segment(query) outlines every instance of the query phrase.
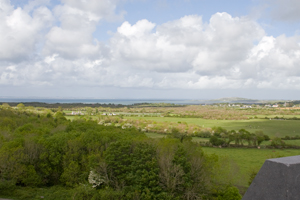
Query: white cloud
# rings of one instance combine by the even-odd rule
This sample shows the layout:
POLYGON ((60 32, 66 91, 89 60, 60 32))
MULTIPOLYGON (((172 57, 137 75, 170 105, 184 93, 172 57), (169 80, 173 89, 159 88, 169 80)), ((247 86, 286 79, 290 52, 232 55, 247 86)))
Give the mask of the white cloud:
POLYGON ((201 16, 191 15, 159 25, 146 19, 139 20, 134 24, 124 21, 105 45, 96 40, 93 35, 100 21, 122 18, 122 14, 116 14, 116 8, 118 1, 98 1, 62 0, 63 4, 55 6, 53 10, 46 8, 47 0, 33 0, 23 8, 13 8, 8 1, 3 1, 0 5, 0 28, 1 34, 0 43, 1 47, 0 52, 0 85, 41 85, 69 87, 73 86, 137 88, 172 89, 223 89, 256 88, 287 88, 300 89, 300 44, 299 36, 288 37, 284 35, 277 37, 267 36, 262 27, 255 21, 247 17, 233 17, 227 13, 215 13, 208 22, 204 22, 201 16))
POLYGON ((210 18, 209 24, 203 23, 202 18, 198 16, 186 16, 178 20, 172 21, 158 26, 146 20, 139 20, 134 26, 125 21, 119 28, 118 31, 111 40, 111 47, 114 59, 121 68, 120 69, 128 70, 133 69, 148 72, 147 76, 154 77, 152 87, 165 88, 191 88, 195 89, 212 88, 283 88, 288 87, 295 88, 299 88, 298 80, 299 74, 299 46, 300 38, 296 36, 292 37, 287 37, 283 35, 276 38, 270 36, 266 36, 264 31, 260 25, 254 21, 246 17, 234 18, 226 13, 217 13, 210 18))
MULTIPOLYGON (((118 31, 111 40, 111 47, 115 57, 124 67, 132 67, 136 69, 151 70, 162 72, 176 72, 185 71, 191 67, 191 58, 195 55, 194 48, 196 47, 188 47, 185 41, 178 41, 173 37, 180 37, 185 40, 186 35, 180 36, 181 32, 185 32, 181 26, 177 27, 178 32, 174 32, 171 28, 177 29, 172 26, 167 23, 157 27, 155 31, 155 24, 152 23, 146 20, 140 20, 135 25, 131 25, 127 22, 124 22, 118 29, 118 31)), ((199 18, 195 16, 185 17, 177 21, 189 21, 189 19, 194 20, 193 18, 199 18)), ((188 27, 192 30, 198 27, 188 27)), ((170 23, 176 24, 176 22, 172 22, 170 23)))
POLYGON ((50 10, 42 6, 38 8, 33 11, 32 16, 27 12, 21 8, 14 9, 9 3, 9 1, 5 1, 0 4, 1 7, 0 12, 0 47, 0 60, 20 61, 27 58, 35 52, 37 43, 41 42, 42 31, 49 27, 52 22, 53 18, 50 10))
POLYGON ((117 59, 123 64, 137 69, 152 70, 160 72, 186 72, 192 70, 196 71, 200 74, 206 75, 229 74, 231 70, 235 71, 236 65, 245 60, 251 51, 255 42, 262 38, 264 34, 263 29, 256 23, 245 17, 239 18, 232 18, 228 13, 218 13, 212 16, 209 24, 204 24, 201 17, 197 16, 186 16, 178 20, 173 21, 157 26, 155 31, 155 24, 145 20, 138 21, 134 26, 125 21, 118 29, 118 31, 111 40, 113 52, 117 59))
POLYGON ((46 43, 43 52, 46 56, 54 54, 58 54, 64 58, 73 60, 82 57, 86 57, 96 59, 101 56, 102 53, 106 54, 104 45, 100 44, 93 36, 93 33, 96 29, 99 21, 102 19, 122 18, 122 15, 118 16, 115 13, 116 5, 117 1, 106 0, 102 1, 93 0, 88 2, 83 0, 63 0, 63 5, 56 6, 54 10, 55 15, 60 22, 60 26, 54 26, 46 36, 46 43))

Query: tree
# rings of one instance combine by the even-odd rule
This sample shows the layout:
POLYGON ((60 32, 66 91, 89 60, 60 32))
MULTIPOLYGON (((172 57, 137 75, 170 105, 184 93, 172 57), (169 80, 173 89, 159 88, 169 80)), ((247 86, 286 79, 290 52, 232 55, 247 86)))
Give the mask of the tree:
POLYGON ((219 195, 218 200, 241 200, 242 198, 242 197, 239 192, 239 191, 236 187, 232 186, 233 187, 228 187, 225 191, 223 195, 219 195))
POLYGON ((241 129, 237 132, 239 132, 241 141, 241 145, 243 146, 243 140, 247 140, 248 142, 248 144, 250 144, 251 138, 250 133, 244 129, 241 129))
POLYGON ((7 109, 11 107, 10 106, 8 103, 2 103, 2 107, 7 109))
POLYGON ((267 135, 264 135, 265 141, 269 141, 270 139, 271 138, 267 135))
POLYGON ((17 106, 18 109, 23 110, 25 107, 26 106, 22 103, 19 103, 17 106))
POLYGON ((265 138, 264 135, 262 131, 257 131, 255 132, 257 140, 257 145, 259 146, 264 140, 265 142, 265 138))
POLYGON ((231 142, 235 140, 236 131, 234 130, 232 130, 228 132, 228 140, 227 144, 230 145, 231 142))
POLYGON ((41 177, 37 174, 35 169, 33 165, 28 165, 24 171, 24 172, 22 176, 22 182, 27 186, 36 186, 40 185, 42 181, 41 182, 41 177))
POLYGON ((285 142, 281 140, 283 139, 276 137, 272 140, 271 145, 272 146, 276 147, 285 146, 285 142))
POLYGON ((235 140, 235 145, 239 145, 241 141, 241 134, 238 132, 232 134, 234 134, 234 139, 235 137, 234 142, 235 140))
POLYGON ((90 107, 86 107, 86 111, 88 115, 91 115, 92 112, 92 108, 90 107))
POLYGON ((74 161, 72 161, 66 166, 64 166, 64 171, 61 176, 61 181, 67 185, 68 186, 74 186, 79 183, 78 182, 80 173, 80 167, 78 163, 74 161))
POLYGON ((59 111, 57 112, 63 112, 63 110, 61 106, 59 106, 57 110, 59 111))
POLYGON ((227 130, 221 127, 213 127, 212 130, 213 131, 215 136, 220 136, 222 133, 225 134, 227 133, 227 130))
POLYGON ((217 146, 223 145, 225 142, 224 140, 220 139, 219 138, 215 136, 211 136, 209 141, 212 145, 217 146))

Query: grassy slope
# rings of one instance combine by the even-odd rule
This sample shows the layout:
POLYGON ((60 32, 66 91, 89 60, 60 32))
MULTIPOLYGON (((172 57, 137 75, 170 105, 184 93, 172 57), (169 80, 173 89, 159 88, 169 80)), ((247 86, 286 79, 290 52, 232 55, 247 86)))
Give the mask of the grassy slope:
POLYGON ((240 184, 244 186, 247 186, 251 170, 257 170, 261 168, 266 159, 281 157, 291 156, 298 155, 300 154, 300 150, 295 150, 287 149, 289 150, 267 149, 249 149, 243 148, 245 149, 229 148, 217 148, 203 147, 204 152, 208 154, 215 154, 219 156, 223 156, 227 157, 235 162, 239 168, 239 172, 236 172, 241 178, 237 184, 240 184))

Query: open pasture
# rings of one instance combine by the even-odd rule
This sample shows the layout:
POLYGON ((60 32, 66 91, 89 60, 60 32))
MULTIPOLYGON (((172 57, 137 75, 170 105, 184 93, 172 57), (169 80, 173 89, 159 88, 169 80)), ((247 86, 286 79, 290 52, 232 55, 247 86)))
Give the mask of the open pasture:
POLYGON ((158 117, 142 117, 144 118, 136 117, 127 117, 130 119, 141 119, 150 120, 158 122, 181 122, 181 123, 185 122, 188 124, 194 124, 203 127, 210 127, 219 126, 224 128, 228 130, 234 130, 245 129, 253 133, 256 131, 263 131, 267 135, 271 137, 278 137, 293 136, 300 135, 300 120, 278 120, 260 119, 238 120, 210 120, 198 118, 192 118, 158 117))
POLYGON ((238 166, 238 171, 236 171, 238 177, 241 177, 235 181, 237 185, 248 186, 248 183, 251 171, 258 171, 262 166, 266 159, 291 156, 300 155, 300 150, 290 149, 285 150, 271 149, 254 149, 248 148, 250 149, 244 148, 222 148, 202 147, 203 151, 208 154, 215 154, 221 157, 226 157, 238 166))

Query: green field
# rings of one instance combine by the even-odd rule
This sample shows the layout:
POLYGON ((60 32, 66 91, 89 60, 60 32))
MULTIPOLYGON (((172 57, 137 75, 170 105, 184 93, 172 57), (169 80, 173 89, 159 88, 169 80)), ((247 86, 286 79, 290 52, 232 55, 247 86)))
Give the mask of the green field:
MULTIPOLYGON (((237 166, 237 168, 234 168, 237 178, 235 184, 240 185, 244 187, 248 187, 247 186, 251 171, 258 171, 264 163, 266 159, 289 156, 300 155, 300 150, 294 149, 278 150, 280 149, 268 149, 246 148, 220 148, 206 147, 202 147, 203 151, 208 154, 215 154, 224 159, 225 157, 232 164, 237 166)), ((153 138, 161 138, 165 136, 160 134, 154 133, 146 133, 147 136, 153 138)), ((197 142, 202 141, 209 141, 209 138, 203 138, 193 137, 192 141, 197 142)), ((285 143, 292 144, 300 144, 300 140, 289 140, 285 143)), ((263 142, 263 145, 271 144, 268 140, 267 142, 263 142)))
POLYGON ((290 149, 286 150, 270 149, 258 149, 236 148, 221 148, 203 147, 203 151, 208 154, 215 154, 221 157, 226 157, 233 161, 238 167, 236 174, 239 178, 236 183, 237 185, 241 184, 243 186, 247 186, 251 170, 259 170, 262 166, 266 159, 289 156, 300 155, 300 150, 290 149))
MULTIPOLYGON (((210 120, 198 118, 186 118, 164 117, 125 117, 125 118, 137 120, 139 119, 148 120, 159 122, 171 122, 175 123, 180 122, 185 122, 188 124, 194 124, 203 127, 210 127, 219 126, 224 128, 228 130, 234 130, 245 129, 253 134, 256 131, 263 131, 265 134, 270 136, 271 138, 276 137, 295 136, 300 135, 300 120, 278 120, 260 119, 238 120, 210 120)), ((80 116, 64 116, 68 119, 72 120, 76 118, 80 118, 80 116)), ((98 119, 100 116, 88 116, 94 119, 98 119)))
POLYGON ((273 120, 261 119, 239 120, 209 120, 198 118, 184 118, 162 117, 127 117, 130 119, 139 119, 150 120, 158 122, 185 122, 188 124, 193 124, 198 125, 204 127, 210 127, 219 126, 224 128, 228 130, 234 130, 245 129, 249 131, 249 132, 262 131, 271 137, 276 137, 293 136, 300 135, 300 120, 273 120))

